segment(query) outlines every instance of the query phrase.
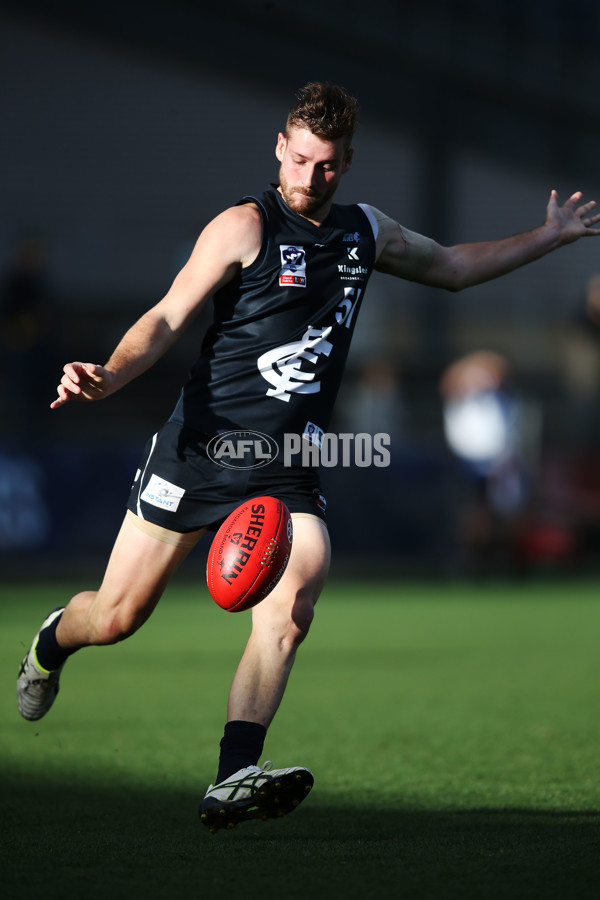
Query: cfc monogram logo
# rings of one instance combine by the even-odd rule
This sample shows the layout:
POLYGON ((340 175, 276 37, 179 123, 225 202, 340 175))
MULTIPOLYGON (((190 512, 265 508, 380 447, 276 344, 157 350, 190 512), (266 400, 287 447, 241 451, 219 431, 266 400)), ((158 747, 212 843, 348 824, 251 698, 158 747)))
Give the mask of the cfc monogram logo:
POLYGON ((289 403, 292 393, 307 394, 319 393, 322 383, 317 377, 317 365, 320 359, 329 357, 334 345, 329 339, 333 334, 334 326, 350 328, 362 291, 354 287, 343 287, 344 295, 335 312, 335 324, 318 328, 308 327, 301 340, 274 348, 258 358, 257 365, 261 375, 272 386, 266 391, 266 395, 289 403))
POLYGON ((313 367, 320 355, 329 356, 333 346, 327 339, 331 332, 333 326, 317 329, 309 328, 300 341, 277 347, 259 357, 257 363, 260 374, 273 386, 266 391, 267 395, 289 403, 292 392, 305 393, 317 393, 320 389, 320 382, 315 380, 315 371, 306 371, 301 369, 302 363, 307 362, 313 367))

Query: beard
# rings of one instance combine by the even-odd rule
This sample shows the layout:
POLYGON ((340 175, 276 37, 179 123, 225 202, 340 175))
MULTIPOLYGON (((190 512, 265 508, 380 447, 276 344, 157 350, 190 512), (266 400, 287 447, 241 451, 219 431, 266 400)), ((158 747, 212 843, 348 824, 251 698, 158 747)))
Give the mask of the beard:
POLYGON ((337 180, 333 183, 329 185, 322 191, 318 192, 302 187, 294 187, 284 178, 280 169, 279 178, 280 191, 287 206, 295 212, 306 218, 317 218, 317 214, 325 204, 329 202, 333 196, 337 188, 337 180))

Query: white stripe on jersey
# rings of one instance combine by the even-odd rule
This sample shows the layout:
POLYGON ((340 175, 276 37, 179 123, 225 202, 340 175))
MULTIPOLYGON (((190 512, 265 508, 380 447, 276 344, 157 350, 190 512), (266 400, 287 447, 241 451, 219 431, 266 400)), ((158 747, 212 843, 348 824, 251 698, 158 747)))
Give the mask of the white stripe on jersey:
POLYGON ((153 435, 152 444, 148 458, 142 474, 139 480, 138 494, 137 501, 137 513, 140 518, 144 519, 141 507, 140 501, 141 497, 140 495, 142 483, 156 444, 158 433, 153 435))
POLYGON ((379 226, 378 221, 369 205, 362 203, 356 204, 360 207, 367 217, 372 228, 374 240, 378 240, 377 239, 379 232, 379 226))

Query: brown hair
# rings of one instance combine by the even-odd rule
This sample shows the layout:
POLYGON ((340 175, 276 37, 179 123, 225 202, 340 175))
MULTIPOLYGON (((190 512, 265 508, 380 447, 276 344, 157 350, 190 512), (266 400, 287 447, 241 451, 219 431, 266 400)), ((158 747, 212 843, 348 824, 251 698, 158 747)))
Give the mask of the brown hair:
POLYGON ((341 87, 327 83, 313 82, 306 85, 297 92, 297 102, 290 110, 286 124, 286 136, 292 127, 305 128, 311 131, 316 136, 326 140, 334 140, 345 137, 347 145, 349 145, 357 125, 358 101, 341 87))

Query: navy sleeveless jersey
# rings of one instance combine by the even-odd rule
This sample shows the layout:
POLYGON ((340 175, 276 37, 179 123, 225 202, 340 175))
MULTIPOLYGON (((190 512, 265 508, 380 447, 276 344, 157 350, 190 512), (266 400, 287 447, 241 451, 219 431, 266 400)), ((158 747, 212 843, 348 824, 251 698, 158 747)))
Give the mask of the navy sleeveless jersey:
POLYGON ((262 245, 257 259, 214 295, 214 320, 205 337, 199 358, 194 364, 171 418, 209 436, 231 430, 251 430, 263 432, 280 443, 285 433, 308 435, 326 431, 337 394, 361 303, 375 260, 375 240, 370 220, 360 205, 333 205, 327 219, 318 227, 289 208, 273 184, 261 195, 244 197, 239 203, 256 203, 262 217, 263 230, 262 245))

